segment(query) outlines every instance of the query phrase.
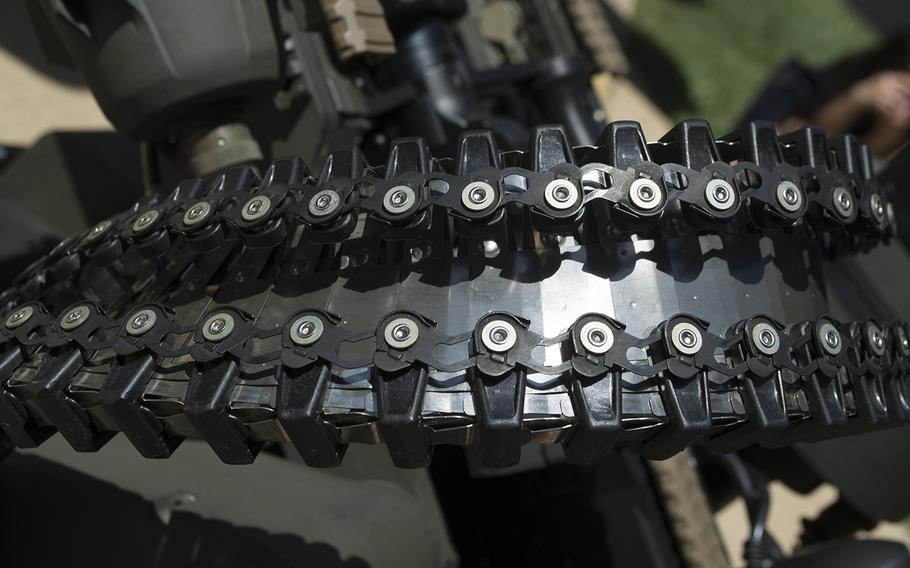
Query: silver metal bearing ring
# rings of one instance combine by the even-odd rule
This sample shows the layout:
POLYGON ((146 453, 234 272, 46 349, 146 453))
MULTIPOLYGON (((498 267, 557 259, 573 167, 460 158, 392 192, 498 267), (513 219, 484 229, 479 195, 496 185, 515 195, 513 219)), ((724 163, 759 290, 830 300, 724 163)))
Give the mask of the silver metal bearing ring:
POLYGON ((909 341, 903 326, 898 326, 896 329, 896 338, 898 347, 904 356, 910 355, 910 339, 909 341))
POLYGON ((139 216, 135 221, 131 227, 132 233, 140 233, 152 227, 160 215, 159 211, 156 209, 150 209, 139 216))
POLYGON ((383 207, 388 213, 395 214, 400 214, 405 213, 411 209, 416 202, 416 195, 414 191, 410 186, 403 185, 393 187, 387 191, 383 198, 383 207))
POLYGON ((205 221, 208 217, 212 209, 210 204, 206 201, 199 201, 186 210, 182 219, 183 224, 190 227, 197 225, 205 221))
POLYGON ((842 341, 840 333, 832 323, 826 322, 819 327, 818 336, 819 341, 824 351, 831 355, 836 355, 840 353, 842 349, 842 341))
POLYGON ((765 355, 774 355, 779 351, 780 345, 780 337, 778 331, 771 325, 765 322, 759 322, 753 326, 751 334, 752 341, 758 351, 765 355))
POLYGON ((91 312, 89 307, 85 305, 81 305, 73 308, 63 315, 60 321, 60 328, 66 331, 69 331, 77 328, 86 322, 91 312))
POLYGON ((243 220, 250 222, 255 221, 264 217, 268 214, 271 207, 271 201, 269 197, 262 195, 258 196, 254 196, 246 202, 241 211, 241 216, 243 220))
POLYGON ((849 218, 852 214, 855 207, 854 199, 846 188, 842 187, 836 187, 832 193, 832 204, 838 216, 845 219, 849 218))
POLYGON ((157 315, 155 311, 150 309, 142 309, 129 316, 125 329, 128 334, 134 336, 140 336, 148 332, 154 326, 157 321, 157 315))
POLYGON ((580 341, 583 347, 589 352, 595 354, 603 354, 610 350, 614 342, 614 334, 608 325, 601 321, 593 320, 582 326, 579 332, 580 341))
POLYGON ((804 199, 802 191, 795 183, 785 180, 779 183, 776 192, 776 198, 780 207, 786 211, 792 213, 799 211, 803 204, 804 199))
POLYGON ((383 335, 386 343, 391 347, 397 349, 405 349, 410 347, 416 343, 419 337, 419 328, 417 324, 413 319, 405 317, 399 317, 390 321, 384 328, 383 335))
POLYGON ((645 211, 652 211, 658 208, 663 199, 663 195, 660 186, 652 180, 647 178, 638 178, 632 182, 629 192, 629 198, 633 205, 638 208, 645 211))
POLYGON ((870 322, 866 327, 866 337, 873 352, 878 356, 882 356, 885 352, 885 346, 884 337, 880 328, 876 325, 870 322))
POLYGON ((83 242, 87 242, 92 241, 96 239, 108 231, 112 226, 112 222, 109 220, 105 220, 95 225, 83 238, 83 242))
POLYGON ((5 327, 8 329, 14 329, 26 323, 34 314, 34 309, 32 306, 28 305, 16 310, 8 316, 5 322, 5 327))
POLYGON ((709 181, 705 190, 705 197, 709 205, 713 208, 720 211, 725 211, 730 209, 736 204, 735 191, 731 184, 725 180, 716 178, 709 181))
POLYGON ((886 220, 886 209, 881 195, 874 193, 870 196, 870 211, 877 224, 884 224, 886 220))
POLYGON ((207 319, 203 326, 202 331, 203 337, 207 340, 213 342, 218 342, 228 337, 234 329, 235 321, 232 315, 224 312, 214 314, 207 319))
POLYGON ((487 322, 483 327, 481 331, 481 340, 484 346, 491 351, 499 353, 505 352, 514 347, 517 341, 517 332, 514 326, 510 322, 503 320, 498 319, 487 322))
POLYGON ((468 184, 462 192, 461 200, 464 207, 471 211, 484 211, 494 204, 496 197, 496 193, 493 187, 488 183, 481 181, 476 181, 468 184))
POLYGON ((552 208, 558 210, 564 210, 569 209, 576 205, 579 198, 579 193, 578 189, 574 184, 567 180, 561 179, 555 179, 548 183, 544 192, 544 199, 547 205, 552 208))
POLYGON ((703 342, 700 330, 693 324, 686 322, 680 322, 673 326, 671 330, 671 341, 674 347, 681 353, 687 355, 694 355, 700 351, 703 342))
POLYGON ((321 336, 324 330, 324 325, 322 319, 314 315, 303 315, 294 321, 290 328, 290 338, 293 343, 302 346, 306 346, 314 344, 321 336))
POLYGON ((312 196, 308 204, 308 212, 315 217, 325 217, 330 215, 336 211, 340 205, 340 197, 337 192, 329 189, 323 189, 312 196))

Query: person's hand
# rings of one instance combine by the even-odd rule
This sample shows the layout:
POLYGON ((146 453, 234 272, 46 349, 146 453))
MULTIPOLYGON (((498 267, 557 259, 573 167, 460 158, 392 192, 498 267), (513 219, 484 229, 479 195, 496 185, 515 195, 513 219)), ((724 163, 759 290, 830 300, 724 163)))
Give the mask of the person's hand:
POLYGON ((857 83, 853 89, 853 95, 857 103, 873 111, 893 126, 903 128, 910 128, 910 72, 904 71, 883 71, 869 77, 857 83))

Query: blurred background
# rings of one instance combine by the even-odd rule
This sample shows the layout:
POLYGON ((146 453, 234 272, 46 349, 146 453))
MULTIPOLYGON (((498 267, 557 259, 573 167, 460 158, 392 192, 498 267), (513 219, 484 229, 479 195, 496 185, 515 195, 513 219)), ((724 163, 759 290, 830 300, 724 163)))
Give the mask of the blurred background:
MULTIPOLYGON (((787 130, 808 122, 829 122, 832 129, 855 131, 871 142, 881 165, 903 144, 910 119, 910 89, 905 74, 910 53, 904 35, 910 28, 910 7, 905 0, 764 0, 757 2, 722 0, 605 0, 612 17, 612 28, 623 50, 598 64, 605 71, 595 76, 595 86, 606 120, 628 119, 640 121, 649 139, 658 138, 680 119, 695 117, 709 119, 717 135, 733 130, 748 118, 771 118, 787 130)), ((75 69, 48 62, 28 15, 25 0, 5 0, 0 7, 0 172, 22 149, 59 140, 61 134, 113 129, 75 69)), ((798 539, 801 518, 815 515, 837 500, 837 491, 827 484, 807 495, 798 495, 775 481, 771 487, 770 530, 788 550, 798 539)), ((731 558, 737 558, 748 527, 744 505, 737 500, 719 512, 718 523, 731 558)), ((883 522, 872 533, 910 544, 908 525, 883 522)), ((88 225, 92 216, 80 212, 45 231, 64 234, 88 225)), ((0 199, 13 203, 35 198, 7 191, 0 199)), ((124 184, 138 183, 124 172, 124 184)), ((79 153, 69 152, 70 159, 79 162, 79 153)), ((110 153, 107 160, 117 162, 119 154, 110 153)))

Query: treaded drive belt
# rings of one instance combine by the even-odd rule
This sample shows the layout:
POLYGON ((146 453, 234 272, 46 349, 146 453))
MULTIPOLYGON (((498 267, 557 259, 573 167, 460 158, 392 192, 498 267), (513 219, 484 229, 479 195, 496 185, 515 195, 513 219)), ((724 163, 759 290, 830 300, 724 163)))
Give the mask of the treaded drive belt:
MULTIPOLYGON (((607 313, 586 313, 557 335, 537 334, 531 314, 499 311, 493 297, 483 315, 455 334, 417 305, 367 316, 370 325, 351 326, 351 316, 312 299, 341 280, 356 290, 356 274, 378 267, 394 267, 393 275, 420 270, 430 262, 485 263, 497 255, 528 253, 566 236, 583 246, 608 246, 633 234, 659 239, 669 235, 735 232, 749 235, 806 234, 828 255, 862 250, 891 237, 895 226, 887 197, 871 175, 868 151, 849 136, 830 141, 812 127, 778 139, 771 124, 759 123, 717 141, 705 122, 687 120, 655 144, 647 144, 636 122, 611 123, 595 147, 571 148, 560 126, 537 127, 528 152, 499 152, 489 131, 465 133, 455 160, 433 160, 421 138, 395 140, 385 169, 370 168, 356 147, 332 153, 317 178, 296 158, 277 161, 260 180, 250 168, 229 169, 209 186, 199 180, 184 181, 170 195, 146 198, 131 210, 63 243, 24 273, 1 297, 5 323, 0 330, 0 425, 18 447, 33 447, 58 430, 77 451, 95 451, 119 430, 147 457, 167 458, 185 436, 205 439, 225 463, 250 463, 265 441, 291 441, 309 465, 337 466, 350 442, 385 443, 395 463, 405 468, 427 465, 437 444, 479 445, 484 462, 499 467, 517 462, 523 443, 563 443, 568 461, 582 463, 599 458, 617 444, 637 446, 648 457, 665 458, 700 440, 720 450, 816 440, 904 423, 910 412, 906 386, 910 352, 904 323, 842 322, 826 317, 781 323, 761 313, 720 330, 689 313, 649 322, 650 332, 636 335, 607 313), (632 410, 623 406, 635 397, 646 402, 632 410)), ((433 287, 434 272, 427 268, 421 275, 433 287)))

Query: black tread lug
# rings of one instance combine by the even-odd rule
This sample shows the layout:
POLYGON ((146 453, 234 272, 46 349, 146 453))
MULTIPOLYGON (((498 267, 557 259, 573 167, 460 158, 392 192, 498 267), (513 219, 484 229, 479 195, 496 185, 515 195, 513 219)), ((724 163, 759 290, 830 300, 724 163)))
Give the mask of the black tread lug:
POLYGON ((223 462, 229 464, 248 464, 253 462, 264 443, 251 441, 242 425, 230 415, 228 407, 233 389, 239 380, 239 366, 234 360, 225 359, 214 363, 199 365, 188 384, 184 405, 184 412, 203 439, 208 443, 223 462))
POLYGON ((565 444, 566 459, 568 463, 579 464, 590 464, 603 458, 610 453, 623 431, 621 420, 622 414, 622 392, 620 379, 615 373, 609 372, 604 375, 593 379, 574 373, 570 385, 570 392, 577 421, 574 433, 565 444))
POLYGON ((743 159, 753 163, 760 167, 772 170, 784 161, 776 130, 774 123, 766 121, 755 121, 747 124, 741 130, 724 137, 724 141, 737 142, 740 146, 743 159))
POLYGON ((698 171, 720 160, 720 154, 712 131, 707 121, 694 119, 680 122, 659 140, 659 144, 650 145, 651 152, 658 161, 671 163, 677 163, 694 170, 698 171))
POLYGON ((28 412, 17 398, 3 387, 11 375, 24 359, 20 348, 8 344, 5 349, 0 355, 0 427, 19 448, 30 448, 37 447, 57 431, 52 427, 38 427, 29 419, 28 412))
POLYGON ((141 455, 147 458, 167 458, 182 443, 182 438, 165 436, 161 422, 142 406, 141 397, 150 379, 159 365, 151 355, 135 355, 121 358, 114 363, 100 390, 101 403, 108 414, 141 455))
POLYGON ((518 367, 499 377, 491 377, 475 369, 471 373, 471 382, 481 430, 481 455, 483 463, 488 466, 501 467, 513 465, 520 461, 523 438, 523 428, 522 424, 524 395, 526 387, 526 371, 518 367))
POLYGON ((650 152, 640 123, 633 121, 617 121, 609 123, 596 142, 597 147, 588 157, 588 161, 601 162, 622 169, 628 169, 633 168, 644 162, 651 161, 650 152))
POLYGON ((309 465, 315 467, 333 467, 340 464, 348 445, 341 442, 334 427, 325 422, 322 412, 323 404, 331 382, 331 370, 329 366, 315 364, 300 370, 285 370, 279 378, 277 390, 276 413, 280 423, 303 460, 309 465))
POLYGON ((77 403, 68 397, 66 391, 78 371, 84 366, 84 354, 77 348, 63 347, 52 350, 44 359, 38 369, 33 382, 27 386, 32 399, 40 410, 76 451, 85 452, 93 452, 99 449, 117 433, 115 432, 96 432, 91 425, 88 415, 77 403))
POLYGON ((429 465, 434 453, 421 423, 421 413, 428 380, 428 370, 423 366, 392 373, 377 371, 373 374, 378 411, 379 427, 393 462, 397 467, 408 468, 425 467, 429 465))
POLYGON ((391 145, 386 166, 385 179, 389 180, 394 179, 406 173, 417 173, 425 175, 431 172, 431 158, 429 148, 423 138, 417 137, 395 139, 391 145))
POLYGON ((460 137, 458 144, 457 169, 457 175, 467 175, 479 169, 486 168, 500 168, 500 156, 497 144, 493 133, 488 130, 465 131, 460 137))
POLYGON ((563 164, 574 164, 574 154, 568 140, 565 129, 562 125, 541 125, 533 129, 529 146, 530 169, 536 172, 543 172, 563 164))
POLYGON ((780 137, 780 141, 783 146, 785 159, 794 166, 809 166, 829 171, 832 167, 832 154, 829 149, 827 138, 824 131, 817 127, 807 127, 780 137))
POLYGON ((325 160, 319 179, 319 185, 323 186, 337 179, 355 179, 362 176, 367 166, 366 159, 358 146, 349 146, 349 147, 332 152, 325 160))
POLYGON ((259 190, 266 190, 275 185, 286 186, 290 184, 297 183, 301 181, 310 175, 309 169, 299 156, 290 156, 290 157, 279 159, 275 161, 269 166, 264 175, 259 190))

